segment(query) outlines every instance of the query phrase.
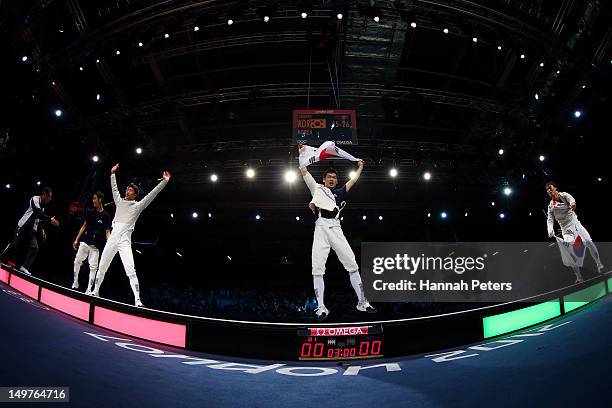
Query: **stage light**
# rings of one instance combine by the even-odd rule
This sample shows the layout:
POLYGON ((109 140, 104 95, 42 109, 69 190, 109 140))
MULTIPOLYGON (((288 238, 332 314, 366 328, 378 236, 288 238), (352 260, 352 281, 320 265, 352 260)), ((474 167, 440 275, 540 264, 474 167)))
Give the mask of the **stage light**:
POLYGON ((491 203, 491 206, 495 206, 495 202, 493 200, 491 203))
POLYGON ((170 213, 170 218, 174 218, 174 213, 170 213))
POLYGON ((542 62, 538 65, 541 67, 544 67, 544 62, 542 62))
POLYGON ((389 175, 394 178, 397 177, 398 173, 397 169, 393 168, 391 170, 390 168, 389 175))
POLYGON ((26 62, 28 59, 28 57, 26 56, 22 56, 21 60, 22 62, 26 62))
POLYGON ((101 97, 102 96, 98 93, 97 95, 96 93, 96 100, 99 101, 101 97))
POLYGON ((499 217, 500 219, 504 219, 505 218, 505 214, 503 212, 499 214, 499 217))
POLYGON ((8 182, 5 186, 6 189, 10 189, 11 188, 11 184, 8 184, 8 182))
POLYGON ((165 33, 164 36, 165 39, 167 39, 171 36, 167 33, 165 33))
POLYGON ((430 218, 431 217, 431 213, 427 213, 427 217, 430 218))
POLYGON ((98 162, 99 161, 99 157, 96 155, 95 154, 92 158, 93 163, 94 162, 98 162))
POLYGON ((140 153, 141 155, 143 151, 141 147, 137 147, 135 151, 136 153, 140 155, 140 153))
POLYGON ((442 217, 440 218, 446 219, 447 217, 447 213, 443 211, 444 212, 441 212, 440 216, 442 217))
POLYGON ((585 89, 586 87, 586 85, 582 85, 582 89, 585 89))
POLYGON ((301 18, 304 19, 306 19, 308 17, 308 13, 306 12, 302 12, 301 14, 301 18))
POLYGON ((41 181, 37 181, 36 184, 38 186, 42 185, 41 184, 41 181))
POLYGON ((119 54, 120 56, 120 50, 116 50, 115 54, 118 56, 119 54))
POLYGON ((362 217, 362 220, 366 220, 367 218, 366 214, 365 216, 364 214, 362 217))
POLYGON ((212 218, 212 213, 209 212, 208 214, 208 218, 212 218))
POLYGON ((598 176, 597 181, 601 182, 603 180, 601 179, 603 178, 599 177, 598 176))
POLYGON ((373 19, 377 24, 380 20, 380 17, 378 16, 374 16, 373 19))
POLYGON ((472 40, 474 43, 477 43, 478 40, 477 37, 473 37, 472 40))
POLYGON ((539 157, 539 161, 543 162, 545 160, 545 156, 541 155, 539 157))
POLYGON ((294 171, 290 170, 285 173, 285 181, 289 183, 292 183, 296 181, 297 177, 296 173, 294 171))
POLYGON ((81 65, 79 68, 80 71, 84 71, 84 69, 81 65))
POLYGON ((233 18, 232 20, 231 18, 227 20, 227 25, 230 26, 234 23, 233 18))
POLYGON ((256 220, 260 220, 261 218, 261 217, 258 213, 255 217, 256 220))
POLYGON ((61 117, 63 113, 61 109, 56 109, 54 112, 55 116, 57 117, 61 117))
POLYGON ((467 217, 468 216, 468 212, 465 212, 464 215, 464 217, 467 217))
POLYGON ((509 196, 512 194, 512 189, 509 187, 505 187, 503 191, 504 195, 509 196))
POLYGON ((539 100, 539 96, 538 93, 535 93, 534 98, 537 100, 539 100))
POLYGON ((176 251, 176 253, 179 257, 183 257, 183 255, 178 251, 176 251))
POLYGON ((139 42, 138 45, 138 47, 143 47, 144 44, 141 42, 139 42))
POLYGON ((193 218, 195 219, 199 217, 199 214, 197 212, 193 212, 192 214, 192 218, 193 218))
POLYGON ((526 175, 524 174, 522 174, 522 178, 525 179, 526 175))
POLYGON ((200 29, 199 26, 195 25, 197 26, 194 26, 194 32, 200 31, 198 30, 200 29))
POLYGON ((349 173, 349 178, 352 179, 356 176, 356 170, 355 172, 354 170, 349 173))
POLYGON ((411 22, 410 26, 413 28, 416 28, 417 25, 416 22, 411 22))
POLYGON ((576 118, 580 118, 582 116, 582 112, 580 110, 576 110, 574 113, 574 117, 576 118))
POLYGON ((210 180, 213 182, 217 182, 218 180, 218 176, 216 174, 212 174, 210 177, 210 180))
POLYGON ((336 16, 338 20, 342 20, 343 19, 343 15, 342 13, 338 13, 336 16))
POLYGON ((255 174, 255 171, 252 169, 250 168, 246 170, 246 177, 249 178, 254 178, 255 174))
POLYGON ((378 218, 380 222, 381 221, 383 220, 383 216, 379 216, 378 218))
POLYGON ((502 45, 498 45, 497 49, 500 51, 502 50, 502 45))
POLYGON ((503 155, 504 153, 504 149, 500 148, 498 151, 499 156, 500 155, 503 155))
POLYGON ((343 216, 339 219, 342 221, 343 221, 344 217, 343 216))
POLYGON ((100 63, 100 60, 98 59, 96 59, 96 63, 100 63))
POLYGON ((520 57, 522 59, 526 58, 525 57, 525 54, 521 54, 520 57))
POLYGON ((295 217, 296 221, 300 221, 300 217, 298 216, 295 217))
POLYGON ((432 176, 430 172, 425 172, 423 175, 423 179, 427 181, 429 181, 430 180, 432 176))
POLYGON ((449 32, 448 28, 444 28, 443 31, 444 34, 448 34, 449 32))
POLYGON ((532 216, 532 212, 529 212, 529 216, 532 216))
POLYGON ((269 22, 270 18, 270 17, 266 15, 266 16, 263 17, 263 21, 266 23, 269 22))
POLYGON ((560 70, 557 70, 556 73, 557 75, 560 74, 560 70))

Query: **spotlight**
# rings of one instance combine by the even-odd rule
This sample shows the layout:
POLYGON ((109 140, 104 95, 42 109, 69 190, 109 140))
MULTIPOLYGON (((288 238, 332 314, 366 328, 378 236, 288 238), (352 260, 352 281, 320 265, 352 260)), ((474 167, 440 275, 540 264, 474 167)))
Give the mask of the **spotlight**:
POLYGON ((397 169, 393 168, 389 171, 389 175, 394 178, 397 177, 398 173, 397 169))
POLYGON ((539 157, 539 161, 543 162, 545 160, 545 156, 541 155, 539 157))
POLYGON ((261 218, 261 217, 258 213, 255 217, 256 220, 260 220, 261 218))
POLYGON ((448 28, 444 28, 443 31, 444 34, 448 34, 449 32, 448 28))
POLYGON ((171 36, 167 33, 165 33, 164 36, 165 39, 167 39, 171 36))
POLYGON ((100 63, 100 60, 98 59, 96 59, 96 63, 100 63))
POLYGON ((193 212, 192 214, 192 218, 194 218, 194 219, 198 218, 199 214, 197 212, 193 212))
POLYGON ((557 70, 556 73, 557 75, 560 74, 560 70, 557 70))
POLYGON ((504 153, 504 149, 500 148, 498 151, 499 156, 500 155, 503 155, 504 153))
POLYGON ((586 85, 582 85, 582 89, 585 89, 586 87, 586 85))
POLYGON ((582 112, 580 110, 576 110, 574 113, 574 117, 576 118, 580 118, 582 116, 582 112))
POLYGON ((431 179, 432 176, 430 172, 425 172, 423 175, 423 179, 427 181, 431 179))
POLYGON ((263 21, 267 23, 268 21, 269 23, 270 17, 266 15, 266 16, 263 17, 263 21))
POLYGON ((472 40, 474 43, 477 43, 478 40, 477 37, 473 37, 472 40))
POLYGON ((144 44, 141 42, 139 42, 138 45, 138 47, 143 47, 144 44))
POLYGON ((115 54, 118 56, 119 54, 120 56, 120 50, 116 50, 115 54))
POLYGON ((95 154, 92 158, 93 163, 94 162, 98 162, 99 161, 99 157, 96 155, 95 154))
POLYGON ((253 178, 255 175, 255 171, 252 169, 250 168, 246 170, 246 177, 249 178, 253 178))
POLYGON ((227 25, 230 26, 234 23, 233 18, 232 20, 231 18, 227 20, 227 25))
POLYGON ((61 117, 63 113, 61 109, 56 109, 54 112, 55 116, 57 117, 61 117))
POLYGON ((177 256, 182 257, 184 256, 178 251, 176 251, 177 256))
POLYGON ((383 216, 379 216, 378 218, 380 222, 381 221, 383 220, 383 216))
POLYGON ((526 58, 525 57, 525 54, 521 54, 520 57, 522 59, 526 58))
POLYGON ((445 212, 441 212, 440 216, 442 217, 440 218, 446 219, 447 217, 447 213, 445 212))
POLYGON ((136 153, 140 155, 141 153, 142 155, 142 151, 143 151, 141 147, 137 147, 135 151, 136 153))
POLYGON ((373 19, 376 23, 380 22, 380 17, 378 16, 374 16, 373 19))
POLYGON ((295 217, 296 221, 300 221, 300 217, 298 216, 295 217))
POLYGON ((601 182, 603 180, 601 179, 603 178, 599 177, 598 176, 597 181, 601 182))
POLYGON ((174 213, 170 213, 170 218, 174 218, 174 213))
POLYGON ((308 17, 308 13, 306 12, 302 12, 301 14, 301 18, 304 19, 306 19, 308 17))
POLYGON ((21 60, 22 62, 26 62, 28 59, 28 57, 26 56, 22 56, 21 60))
POLYGON ((296 181, 297 177, 296 173, 294 171, 290 170, 288 170, 285 174, 285 181, 289 183, 292 183, 296 181))
POLYGON ((417 25, 416 22, 411 22, 410 26, 413 28, 416 28, 417 25))
POLYGON ((356 176, 356 170, 355 172, 354 170, 349 173, 349 178, 352 179, 356 176))
POLYGON ((522 174, 522 178, 525 179, 526 175, 524 174, 522 174))
POLYGON ((198 30, 200 29, 199 26, 195 25, 197 26, 194 26, 194 32, 200 31, 198 30))
POLYGON ((468 216, 468 212, 465 212, 464 217, 467 217, 468 216))
POLYGON ((367 218, 366 214, 365 216, 364 214, 362 217, 362 220, 366 220, 367 218))
POLYGON ((493 200, 491 203, 491 206, 495 206, 495 202, 493 200))
POLYGON ((216 174, 212 174, 210 177, 210 180, 213 182, 217 182, 218 180, 218 176, 216 174))
POLYGON ((342 13, 338 13, 336 16, 338 20, 342 20, 343 19, 343 15, 342 13))
POLYGON ((504 195, 509 196, 512 194, 512 189, 509 187, 505 187, 503 191, 504 195))
POLYGON ((504 219, 505 218, 505 214, 503 212, 499 214, 499 217, 500 219, 504 219))
POLYGON ((539 95, 536 93, 534 96, 535 99, 538 100, 539 100, 539 95))
POLYGON ((427 217, 430 218, 431 217, 431 213, 427 213, 427 217))
POLYGON ((102 96, 98 93, 97 95, 96 93, 96 100, 99 101, 101 97, 102 96))
POLYGON ((502 50, 502 45, 498 45, 497 49, 500 51, 502 50))
POLYGON ((11 188, 11 184, 6 184, 5 187, 6 189, 10 189, 11 188))
POLYGON ((36 184, 38 186, 42 185, 41 184, 41 181, 37 181, 36 184))
POLYGON ((541 67, 544 67, 544 62, 542 62, 538 65, 541 67))
POLYGON ((209 211, 208 216, 208 218, 212 218, 212 215, 209 211))
POLYGON ((532 212, 529 212, 529 216, 532 216, 532 212))

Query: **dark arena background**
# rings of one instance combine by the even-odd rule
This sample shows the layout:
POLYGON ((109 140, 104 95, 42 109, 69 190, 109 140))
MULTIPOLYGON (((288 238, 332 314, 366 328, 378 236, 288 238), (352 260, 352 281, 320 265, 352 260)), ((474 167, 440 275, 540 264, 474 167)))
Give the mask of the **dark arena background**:
MULTIPOLYGON (((236 406, 253 407, 344 406, 495 407, 610 406, 612 252, 606 250, 612 225, 607 209, 610 193, 610 115, 612 111, 612 3, 601 0, 460 0, 166 1, 0 0, 0 52, 3 67, 0 118, 0 248, 9 244, 31 198, 50 186, 53 198, 43 209, 60 222, 57 228, 42 221, 47 240, 37 233, 38 253, 28 275, 21 268, 24 251, 2 260, 0 272, 0 402, 43 402, 92 407, 149 406, 236 406), (363 161, 363 172, 348 194, 341 225, 362 272, 362 244, 376 242, 462 243, 467 242, 557 243, 546 233, 549 196, 544 185, 551 180, 576 199, 576 213, 598 247, 604 267, 597 270, 587 250, 582 282, 564 265, 556 270, 560 283, 549 292, 518 302, 373 302, 377 313, 356 311, 357 298, 346 270, 331 250, 324 278, 328 319, 317 319, 311 263, 315 217, 307 204, 312 198, 298 167, 298 142, 317 147, 328 140, 363 161), (115 163, 120 194, 133 182, 144 196, 170 171, 170 182, 138 219, 131 241, 143 307, 134 307, 132 290, 119 255, 111 264, 98 297, 85 294, 89 267, 81 268, 79 289, 72 289, 75 239, 96 191, 103 191, 111 220, 115 213, 110 178, 115 163)), ((335 167, 339 186, 351 180, 356 162, 329 158, 307 167, 319 184, 327 167, 335 167)))

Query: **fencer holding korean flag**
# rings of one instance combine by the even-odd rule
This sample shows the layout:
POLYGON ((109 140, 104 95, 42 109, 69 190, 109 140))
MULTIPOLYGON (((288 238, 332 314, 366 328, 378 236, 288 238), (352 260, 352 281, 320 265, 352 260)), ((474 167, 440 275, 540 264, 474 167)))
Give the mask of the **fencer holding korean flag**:
POLYGON ((324 303, 324 281, 325 267, 330 249, 334 250, 343 266, 349 273, 351 284, 358 298, 357 310, 373 314, 377 310, 370 305, 365 296, 357 262, 353 251, 343 233, 340 222, 340 214, 346 203, 344 200, 347 193, 359 178, 363 169, 364 162, 354 157, 341 149, 337 148, 333 142, 326 142, 317 149, 306 145, 299 146, 300 158, 299 156, 300 170, 313 198, 309 205, 317 217, 314 234, 312 249, 312 265, 313 283, 318 306, 315 310, 316 315, 319 320, 323 320, 330 314, 324 303), (358 168, 354 177, 341 187, 337 187, 338 182, 336 169, 331 168, 326 170, 323 176, 323 184, 318 184, 307 170, 306 166, 329 157, 339 157, 358 162, 358 168))
POLYGON ((94 288, 90 293, 94 296, 99 296, 99 290, 107 271, 114 256, 118 251, 135 297, 135 306, 143 307, 139 292, 139 284, 135 269, 134 260, 131 245, 131 235, 135 227, 135 223, 142 212, 167 184, 172 176, 166 170, 160 183, 140 201, 136 201, 139 191, 137 185, 131 184, 126 189, 125 199, 120 196, 115 174, 119 167, 118 163, 111 169, 111 186, 116 209, 112 231, 102 253, 94 288))
MULTIPOLYGON (((556 220, 560 225, 564 241, 574 244, 579 237, 589 251, 596 264, 598 272, 602 273, 604 267, 600 259, 597 248, 588 232, 580 222, 575 212, 576 204, 575 199, 569 193, 558 191, 556 183, 551 181, 546 183, 545 188, 551 200, 548 206, 547 227, 549 237, 554 237, 554 221, 556 220)), ((583 280, 578 268, 575 266, 574 271, 576 275, 576 282, 580 282, 583 280)))

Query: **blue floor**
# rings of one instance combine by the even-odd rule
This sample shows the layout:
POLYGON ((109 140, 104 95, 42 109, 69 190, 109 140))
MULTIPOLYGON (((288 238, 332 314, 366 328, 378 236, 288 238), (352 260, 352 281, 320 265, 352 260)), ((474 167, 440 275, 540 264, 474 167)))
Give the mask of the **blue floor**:
POLYGON ((361 407, 598 407, 612 407, 610 367, 612 363, 612 300, 604 299, 566 316, 523 332, 502 337, 490 345, 476 344, 448 350, 447 361, 436 362, 426 355, 343 364, 245 360, 187 352, 146 342, 91 326, 53 310, 49 310, 0 284, 0 386, 70 386, 70 404, 53 404, 59 406, 116 407, 361 407), (388 370, 384 367, 362 368, 386 362, 388 370), (362 365, 361 371, 349 367, 362 365), (245 373, 246 369, 262 371, 245 373))

